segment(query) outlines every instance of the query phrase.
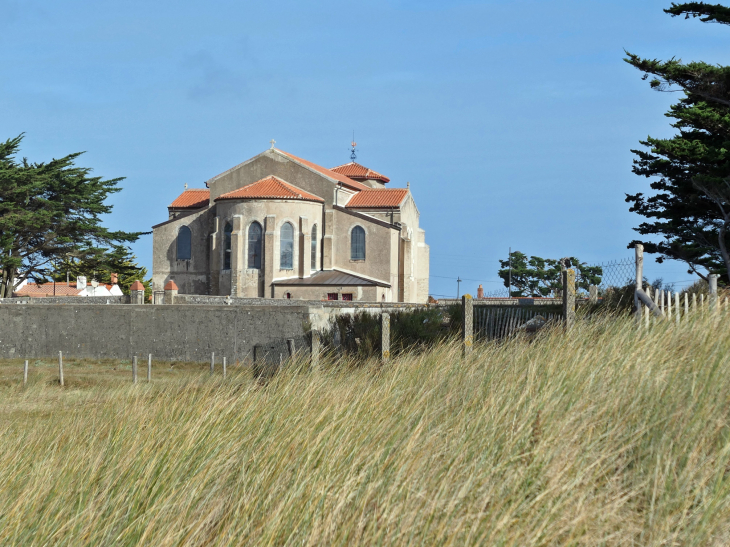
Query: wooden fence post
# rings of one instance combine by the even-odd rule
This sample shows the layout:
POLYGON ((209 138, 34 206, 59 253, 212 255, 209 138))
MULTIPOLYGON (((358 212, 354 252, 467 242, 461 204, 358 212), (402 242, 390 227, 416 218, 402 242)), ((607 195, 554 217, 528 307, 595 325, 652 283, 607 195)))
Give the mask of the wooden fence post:
MULTIPOLYGON (((637 243, 635 246, 635 265, 636 269, 635 288, 637 290, 643 290, 643 245, 637 243)), ((641 327, 641 320, 642 314, 641 303, 636 293, 634 296, 634 300, 637 322, 641 327)))
POLYGON ((684 296, 684 312, 685 318, 687 317, 689 313, 689 308, 688 295, 685 291, 684 296))
POLYGON ((463 333, 463 347, 462 351, 464 356, 471 354, 473 346, 473 297, 469 294, 465 294, 462 298, 463 333))
POLYGON ((210 374, 212 375, 214 372, 215 357, 215 353, 213 351, 211 355, 210 368, 210 374))
POLYGON ((148 354, 147 373, 147 382, 149 383, 151 382, 152 362, 152 354, 148 354))
POLYGON ((138 362, 136 354, 133 358, 132 364, 132 368, 133 384, 137 384, 137 370, 138 362))
POLYGON ((598 300, 598 287, 594 285, 590 285, 589 288, 589 303, 592 304, 597 304, 598 300))
POLYGON ((319 332, 315 330, 311 330, 311 366, 314 367, 318 366, 319 362, 321 347, 321 341, 319 332))
POLYGON ((717 284, 718 274, 709 274, 709 282, 710 304, 710 309, 714 311, 717 307, 717 284))
POLYGON ((563 310, 564 322, 566 333, 574 326, 576 317, 575 310, 575 299, 576 295, 575 280, 575 271, 572 269, 567 269, 562 271, 563 301, 563 310))
MULTIPOLYGON (((644 313, 645 327, 648 329, 650 325, 650 308, 646 305, 644 308, 644 313)), ((646 294, 650 299, 652 297, 651 292, 651 288, 649 285, 646 290, 646 294)))
POLYGON ((390 354, 390 313, 381 313, 381 360, 382 364, 386 364, 389 362, 390 354))
POLYGON ((695 293, 693 293, 692 298, 692 311, 694 314, 697 310, 697 294, 695 293))
POLYGON ((28 378, 28 371, 29 361, 25 359, 24 364, 23 387, 25 388, 27 384, 28 378))
POLYGON ((678 292, 675 292, 675 304, 676 320, 676 324, 680 325, 680 297, 678 292))
POLYGON ((59 366, 59 377, 60 385, 62 388, 65 384, 64 383, 63 362, 62 352, 60 351, 59 351, 59 356, 58 360, 59 366))

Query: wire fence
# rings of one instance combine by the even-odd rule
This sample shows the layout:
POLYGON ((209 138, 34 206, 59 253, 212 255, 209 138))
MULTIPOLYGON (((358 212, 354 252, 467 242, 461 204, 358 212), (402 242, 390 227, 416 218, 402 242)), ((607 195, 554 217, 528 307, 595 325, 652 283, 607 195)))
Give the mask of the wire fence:
POLYGON ((636 263, 634 258, 626 258, 595 265, 601 267, 601 281, 598 286, 600 290, 605 290, 610 287, 622 287, 635 281, 636 271, 636 263))
MULTIPOLYGON (((599 267, 601 272, 597 275, 600 279, 600 283, 598 283, 599 292, 603 292, 611 287, 623 287, 634 282, 636 269, 635 259, 631 257, 601 263, 588 265, 591 267, 599 267)), ((493 290, 483 292, 483 298, 509 298, 509 292, 507 287, 500 287, 493 290)))

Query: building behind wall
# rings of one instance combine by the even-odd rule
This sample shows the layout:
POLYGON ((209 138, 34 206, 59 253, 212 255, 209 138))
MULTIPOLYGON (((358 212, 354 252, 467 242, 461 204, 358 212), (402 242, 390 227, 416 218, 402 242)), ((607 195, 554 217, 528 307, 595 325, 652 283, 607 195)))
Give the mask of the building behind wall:
POLYGON ((353 162, 329 170, 274 147, 208 180, 205 189, 187 189, 168 206, 168 220, 153 227, 153 288, 160 291, 169 280, 174 280, 181 294, 204 294, 246 297, 385 302, 426 302, 428 296, 429 248, 425 241, 425 232, 419 226, 419 212, 409 188, 388 188, 389 178, 353 162))

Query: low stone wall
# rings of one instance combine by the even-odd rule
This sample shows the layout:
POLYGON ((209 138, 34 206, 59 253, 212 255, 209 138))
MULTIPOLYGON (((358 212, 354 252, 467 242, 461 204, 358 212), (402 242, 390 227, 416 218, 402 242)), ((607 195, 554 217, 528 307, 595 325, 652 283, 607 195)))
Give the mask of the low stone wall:
POLYGON ((68 296, 44 297, 24 297, 0 298, 0 305, 21 305, 26 304, 30 305, 69 304, 73 305, 126 304, 130 304, 130 295, 122 295, 118 296, 92 296, 88 297, 68 296))
POLYGON ((310 309, 303 305, 282 307, 263 305, 252 306, 168 305, 161 306, 145 305, 91 305, 79 298, 70 303, 52 304, 34 302, 30 305, 8 304, 0 305, 0 358, 55 358, 61 350, 67 357, 128 359, 135 355, 145 358, 150 352, 155 360, 209 362, 211 353, 215 352, 219 362, 225 355, 230 363, 253 360, 255 346, 286 348, 286 339, 293 339, 297 351, 310 352, 306 330, 311 321, 310 309))

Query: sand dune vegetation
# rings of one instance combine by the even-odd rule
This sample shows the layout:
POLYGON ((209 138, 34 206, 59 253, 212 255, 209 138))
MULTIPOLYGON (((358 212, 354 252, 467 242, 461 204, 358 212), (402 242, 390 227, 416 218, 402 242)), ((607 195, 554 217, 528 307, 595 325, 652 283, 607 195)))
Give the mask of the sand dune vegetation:
POLYGON ((640 332, 630 319, 605 318, 580 322, 569 337, 555 330, 530 341, 522 339, 477 347, 469 358, 461 359, 458 343, 446 343, 428 351, 401 355, 384 368, 375 363, 328 359, 316 371, 299 362, 266 383, 253 380, 250 370, 232 370, 227 379, 207 375, 204 365, 165 372, 150 384, 130 385, 128 372, 90 363, 69 366, 64 390, 55 383, 52 362, 32 369, 30 385, 23 390, 20 361, 0 362, 0 545, 346 545, 409 544, 448 545, 730 545, 730 338, 727 334, 728 314, 704 315, 679 326, 668 322, 640 332))

